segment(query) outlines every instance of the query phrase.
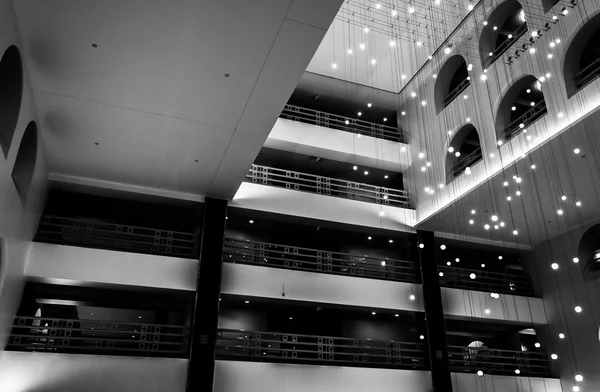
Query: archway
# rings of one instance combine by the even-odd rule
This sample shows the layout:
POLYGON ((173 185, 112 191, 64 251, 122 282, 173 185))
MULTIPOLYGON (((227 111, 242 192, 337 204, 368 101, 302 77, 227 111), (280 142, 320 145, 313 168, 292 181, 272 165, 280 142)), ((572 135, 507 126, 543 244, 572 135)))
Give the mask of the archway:
POLYGON ((12 173, 12 178, 20 198, 23 205, 25 206, 36 166, 38 140, 37 129, 37 124, 32 120, 28 125, 25 131, 19 147, 12 173))
POLYGON ((527 32, 527 25, 525 15, 521 4, 516 0, 507 0, 501 4, 492 12, 487 20, 487 24, 483 29, 480 38, 479 45, 483 68, 485 69, 495 62, 501 56, 524 34, 527 32))
POLYGON ((575 35, 571 41, 565 56, 563 72, 568 98, 572 97, 573 95, 600 76, 600 47, 598 43, 600 39, 600 14, 598 14, 587 21, 575 35))
POLYGON ((22 98, 23 82, 23 76, 22 61, 20 53, 17 47, 13 45, 6 50, 0 62, 0 101, 2 104, 0 106, 0 146, 5 158, 7 157, 18 121, 22 98))
POLYGON ((437 113, 441 112, 446 107, 470 85, 470 81, 467 64, 465 58, 461 55, 457 54, 449 58, 444 64, 440 70, 437 77, 434 90, 434 97, 437 113))
POLYGON ((470 168, 483 159, 480 140, 477 129, 471 124, 466 124, 459 129, 455 134, 449 146, 445 162, 446 180, 446 185, 465 172, 470 174, 470 168))
POLYGON ((537 78, 531 75, 524 75, 515 81, 502 97, 496 113, 495 123, 495 127, 498 144, 500 145, 513 138, 522 132, 529 126, 546 114, 547 110, 541 83, 537 78))

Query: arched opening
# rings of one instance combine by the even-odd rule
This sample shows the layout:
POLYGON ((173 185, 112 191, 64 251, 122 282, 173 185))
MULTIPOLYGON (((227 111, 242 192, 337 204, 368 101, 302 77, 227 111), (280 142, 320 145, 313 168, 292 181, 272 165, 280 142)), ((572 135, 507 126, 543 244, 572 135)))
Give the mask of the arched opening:
POLYGON ((487 25, 483 28, 479 42, 482 65, 484 69, 490 66, 503 54, 523 35, 527 32, 527 27, 525 15, 521 5, 517 0, 508 0, 501 4, 492 12, 487 20, 487 25))
POLYGON ((17 124, 21 105, 23 84, 23 75, 21 55, 17 47, 13 45, 6 50, 0 62, 0 146, 5 158, 7 157, 17 124))
POLYGON ((569 98, 600 76, 600 45, 598 45, 600 38, 600 13, 586 22, 573 38, 567 51, 565 57, 563 73, 568 96, 569 98))
POLYGON ((579 242, 577 254, 573 256, 578 258, 583 272, 584 278, 587 280, 597 279, 600 275, 600 223, 591 227, 584 233, 579 242))
POLYGON ((441 112, 446 107, 470 85, 470 78, 468 74, 468 69, 466 61, 464 57, 460 55, 454 55, 445 62, 438 74, 435 85, 434 94, 437 113, 441 112))
POLYGON ((508 90, 501 99, 496 115, 495 127, 498 144, 500 145, 516 136, 522 132, 526 132, 526 128, 545 115, 547 111, 541 82, 532 75, 527 75, 518 79, 508 90))
POLYGON ((471 124, 466 124, 457 131, 449 146, 446 158, 446 185, 459 176, 464 173, 470 174, 470 168, 482 160, 482 153, 480 139, 476 128, 471 124))
POLYGON ((36 164, 38 142, 37 141, 37 126, 35 122, 31 121, 28 125, 26 129, 19 148, 12 173, 12 178, 20 198, 23 205, 25 205, 27 199, 31 184, 36 164))

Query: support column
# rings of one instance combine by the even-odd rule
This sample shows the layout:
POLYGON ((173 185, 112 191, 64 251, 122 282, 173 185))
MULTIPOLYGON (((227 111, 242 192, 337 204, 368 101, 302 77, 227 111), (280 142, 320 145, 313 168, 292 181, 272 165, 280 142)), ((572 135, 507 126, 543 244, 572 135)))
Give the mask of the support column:
POLYGON ((423 244, 423 249, 419 246, 418 251, 421 273, 425 312, 428 347, 431 369, 433 392, 452 392, 452 381, 449 366, 441 291, 439 283, 439 279, 434 238, 434 233, 417 230, 417 244, 423 244))
POLYGON ((191 339, 186 392, 212 392, 213 386, 215 359, 215 347, 217 336, 219 301, 222 271, 222 264, 227 201, 219 199, 206 198, 200 244, 200 254, 197 278, 197 286, 192 317, 191 339))

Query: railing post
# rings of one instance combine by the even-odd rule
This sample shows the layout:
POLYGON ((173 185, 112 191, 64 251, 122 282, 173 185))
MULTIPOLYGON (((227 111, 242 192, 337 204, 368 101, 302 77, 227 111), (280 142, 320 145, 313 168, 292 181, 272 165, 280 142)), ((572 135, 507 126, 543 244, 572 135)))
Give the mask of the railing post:
POLYGON ((443 308, 441 294, 441 289, 439 283, 434 237, 432 232, 417 230, 418 255, 421 269, 422 284, 429 355, 431 370, 432 383, 434 392, 452 392, 452 386, 445 332, 443 308))
POLYGON ((202 231, 200 242, 200 258, 198 266, 196 293, 192 317, 192 323, 186 392, 213 391, 213 385, 215 361, 215 348, 217 336, 219 300, 221 281, 224 238, 227 204, 227 200, 215 199, 206 197, 202 231))

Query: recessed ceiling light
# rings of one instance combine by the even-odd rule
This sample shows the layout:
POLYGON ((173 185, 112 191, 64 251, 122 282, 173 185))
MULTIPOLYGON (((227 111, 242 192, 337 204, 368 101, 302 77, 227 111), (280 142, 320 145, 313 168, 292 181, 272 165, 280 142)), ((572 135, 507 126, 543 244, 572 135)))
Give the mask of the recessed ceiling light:
POLYGON ((367 103, 367 107, 370 107, 368 108, 372 107, 372 104, 371 103, 367 103))
POLYGON ((555 270, 559 269, 559 267, 558 263, 552 263, 551 266, 552 269, 555 270))
POLYGON ((387 122, 387 118, 385 116, 383 119, 384 122, 387 122))
POLYGON ((564 333, 559 333, 558 337, 561 339, 564 339, 565 337, 564 333))
POLYGON ((517 230, 513 230, 512 234, 513 232, 513 235, 518 235, 518 231, 517 230))
POLYGON ((255 222, 253 220, 249 220, 249 223, 252 224, 255 222))
POLYGON ((366 49, 365 48, 365 44, 364 43, 360 43, 362 44, 359 44, 359 48, 362 50, 366 49))
POLYGON ((580 153, 580 149, 579 148, 575 148, 574 151, 575 154, 579 154, 580 153))
POLYGON ((581 202, 579 201, 578 201, 575 203, 577 207, 581 206, 581 202))
POLYGON ((576 311, 574 312, 581 313, 582 311, 582 310, 581 306, 575 306, 574 310, 576 311))
POLYGON ((368 171, 364 171, 364 175, 368 175, 370 173, 368 171))
POLYGON ((331 68, 333 69, 337 69, 337 64, 336 63, 332 63, 331 68))
POLYGON ((411 294, 409 297, 409 299, 412 300, 410 301, 415 300, 415 298, 416 298, 414 294, 411 294))
POLYGON ((248 304, 251 302, 247 300, 246 299, 245 303, 248 304))
POLYGON ((578 263, 579 262, 579 258, 578 257, 574 257, 573 260, 574 263, 578 263))

